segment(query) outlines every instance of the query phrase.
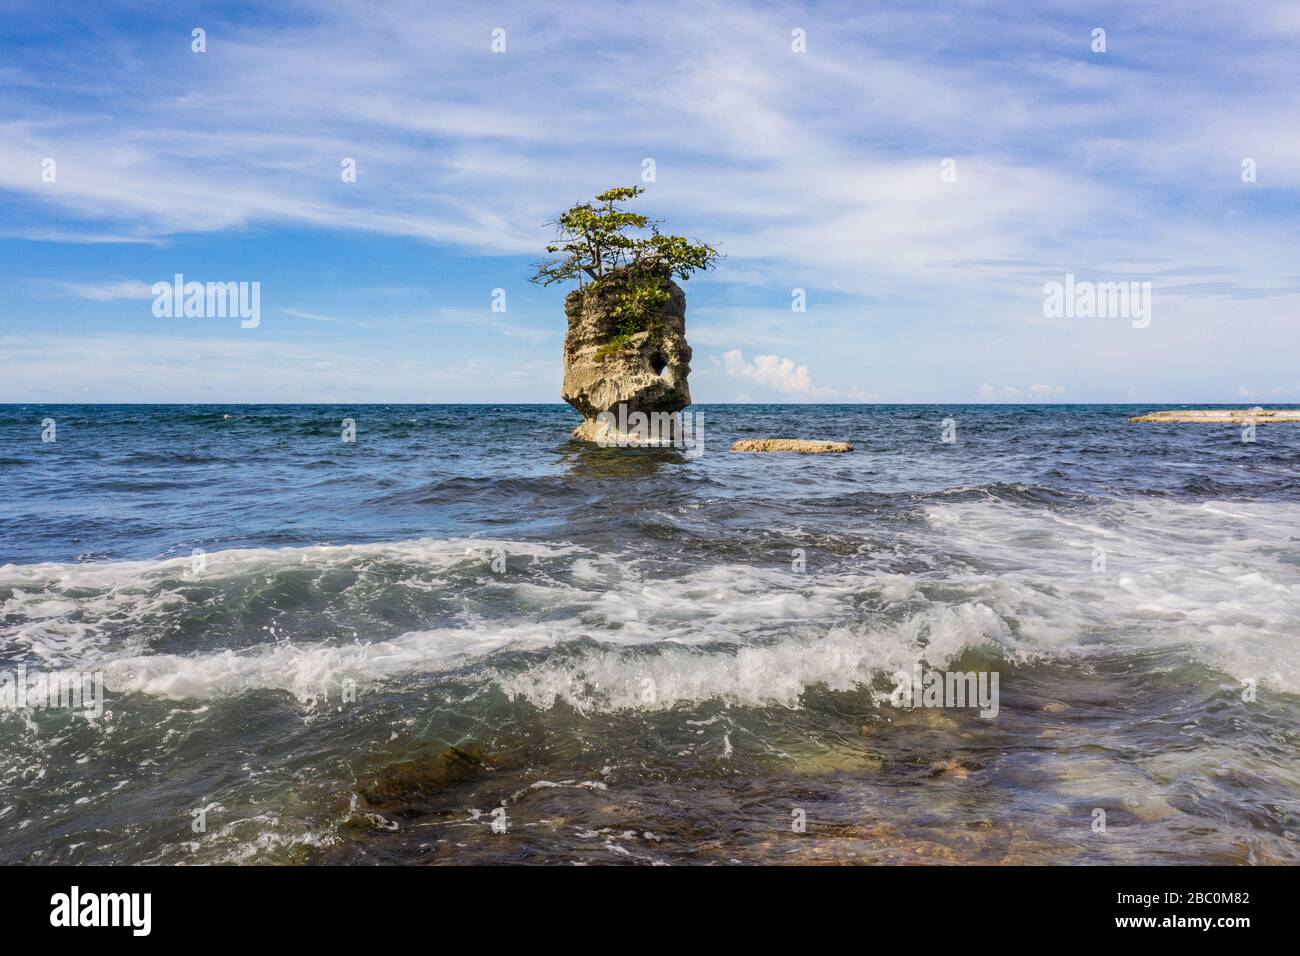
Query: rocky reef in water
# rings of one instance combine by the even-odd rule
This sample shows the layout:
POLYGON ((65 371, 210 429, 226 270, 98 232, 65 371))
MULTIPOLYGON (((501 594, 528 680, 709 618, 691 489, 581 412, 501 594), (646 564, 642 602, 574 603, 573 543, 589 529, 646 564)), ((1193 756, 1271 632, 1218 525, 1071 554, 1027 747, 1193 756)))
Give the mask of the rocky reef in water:
POLYGON ((1257 424, 1293 422, 1300 422, 1300 410, 1290 409, 1266 409, 1257 407, 1250 409, 1189 409, 1158 411, 1128 418, 1129 423, 1257 424))
POLYGON ((837 441, 794 439, 751 439, 735 441, 732 448, 732 452, 790 452, 810 454, 839 453, 853 452, 853 447, 850 443, 837 441))

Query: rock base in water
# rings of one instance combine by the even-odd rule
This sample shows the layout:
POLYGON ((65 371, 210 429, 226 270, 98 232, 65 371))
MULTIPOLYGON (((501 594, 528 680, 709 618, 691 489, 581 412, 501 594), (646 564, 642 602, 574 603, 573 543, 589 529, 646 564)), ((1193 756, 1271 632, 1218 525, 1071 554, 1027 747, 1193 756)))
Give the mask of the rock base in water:
POLYGON ((689 435, 689 429, 684 430, 679 413, 654 413, 658 417, 643 430, 634 429, 620 430, 617 420, 610 420, 614 417, 587 419, 572 432, 572 438, 605 446, 628 447, 680 447, 684 435, 689 435))
POLYGON ((736 441, 732 447, 732 452, 791 452, 817 454, 830 453, 844 453, 853 451, 853 445, 844 442, 792 439, 753 439, 736 441))
POLYGON ((1300 422, 1300 410, 1266 410, 1258 407, 1253 409, 1225 409, 1173 410, 1159 411, 1129 418, 1129 423, 1188 423, 1231 424, 1300 422))

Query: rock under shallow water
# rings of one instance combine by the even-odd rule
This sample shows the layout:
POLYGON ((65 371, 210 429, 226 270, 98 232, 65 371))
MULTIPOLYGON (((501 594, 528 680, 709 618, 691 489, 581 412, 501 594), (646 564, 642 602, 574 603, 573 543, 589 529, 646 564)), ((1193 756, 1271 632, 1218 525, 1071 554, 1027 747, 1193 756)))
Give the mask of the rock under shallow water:
MULTIPOLYGON (((568 326, 564 346, 563 399, 584 415, 584 422, 572 433, 575 439, 606 443, 644 443, 643 436, 621 434, 596 418, 602 413, 623 414, 622 421, 634 414, 676 413, 691 403, 688 381, 692 351, 685 338, 685 293, 676 283, 666 279, 670 296, 648 320, 651 331, 637 332, 618 342, 620 318, 612 312, 617 302, 616 289, 594 290, 590 287, 569 293, 564 304, 568 326)), ((660 438, 671 440, 672 434, 660 438)))
POLYGON ((732 452, 791 452, 817 454, 828 453, 844 453, 853 451, 853 446, 845 442, 793 439, 751 439, 736 441, 732 447, 732 452))
POLYGON ((370 807, 391 809, 418 805, 445 788, 477 778, 487 765, 481 747, 471 744, 463 748, 453 746, 435 755, 426 755, 387 766, 364 784, 359 785, 353 789, 370 807))

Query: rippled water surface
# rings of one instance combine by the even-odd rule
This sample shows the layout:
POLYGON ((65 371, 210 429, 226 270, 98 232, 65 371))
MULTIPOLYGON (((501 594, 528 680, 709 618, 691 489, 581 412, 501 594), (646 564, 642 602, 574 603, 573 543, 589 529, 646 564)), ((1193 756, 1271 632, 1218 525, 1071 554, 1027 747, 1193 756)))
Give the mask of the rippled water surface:
POLYGON ((566 406, 0 406, 0 671, 102 673, 108 701, 102 718, 0 700, 0 862, 186 863, 755 862, 1300 862, 1300 477, 1300 426, 1261 426, 1250 444, 1236 427, 1127 424, 1131 406, 702 406, 706 452, 592 448, 567 441, 577 417, 566 406), (893 672, 922 668, 998 673, 999 710, 892 707, 893 672), (732 455, 734 439, 773 436, 851 440, 851 455, 732 455), (343 418, 356 420, 356 443, 340 440, 343 418), (943 418, 955 419, 956 442, 940 442, 943 418), (57 441, 40 441, 44 418, 56 419, 57 441))

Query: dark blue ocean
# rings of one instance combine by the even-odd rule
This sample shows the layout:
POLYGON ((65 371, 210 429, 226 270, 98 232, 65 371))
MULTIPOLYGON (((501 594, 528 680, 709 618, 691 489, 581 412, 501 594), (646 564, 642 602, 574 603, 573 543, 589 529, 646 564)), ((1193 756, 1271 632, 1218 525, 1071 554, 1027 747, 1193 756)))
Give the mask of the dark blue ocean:
POLYGON ((0 863, 949 862, 1300 862, 1300 425, 1262 425, 1248 442, 1239 426, 1129 424, 1127 417, 1162 406, 699 406, 705 453, 591 447, 568 439, 579 418, 566 406, 6 406, 0 406, 0 863), (896 706, 896 673, 921 670, 998 676, 997 715, 962 706, 896 706), (23 704, 18 676, 98 675, 103 709, 23 704), (853 442, 848 455, 732 454, 737 438, 824 438, 853 442))

